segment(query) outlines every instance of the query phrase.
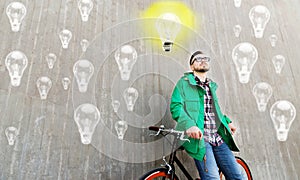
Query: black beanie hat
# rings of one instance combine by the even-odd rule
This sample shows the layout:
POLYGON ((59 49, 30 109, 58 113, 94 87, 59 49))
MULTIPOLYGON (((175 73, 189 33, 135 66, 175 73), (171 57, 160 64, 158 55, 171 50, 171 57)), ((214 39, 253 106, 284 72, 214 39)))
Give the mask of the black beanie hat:
POLYGON ((189 65, 192 65, 194 57, 199 54, 203 54, 203 52, 201 51, 197 51, 195 52, 191 55, 189 63, 191 64, 189 65))

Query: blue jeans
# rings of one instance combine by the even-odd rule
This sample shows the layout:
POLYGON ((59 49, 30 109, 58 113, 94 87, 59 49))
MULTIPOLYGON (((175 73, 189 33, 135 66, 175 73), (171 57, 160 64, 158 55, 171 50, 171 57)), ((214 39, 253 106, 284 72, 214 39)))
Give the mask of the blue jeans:
POLYGON ((202 161, 195 159, 195 163, 197 167, 201 180, 219 180, 220 178, 218 170, 220 168, 226 179, 231 180, 240 180, 242 179, 238 165, 233 154, 225 142, 219 146, 213 146, 209 143, 205 141, 206 149, 206 161, 202 160, 202 161))

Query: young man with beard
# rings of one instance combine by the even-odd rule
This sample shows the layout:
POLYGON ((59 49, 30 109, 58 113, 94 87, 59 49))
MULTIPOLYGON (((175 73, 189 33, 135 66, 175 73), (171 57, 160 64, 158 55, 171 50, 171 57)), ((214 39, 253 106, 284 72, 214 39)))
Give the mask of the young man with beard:
POLYGON ((171 100, 170 109, 172 114, 172 118, 177 122, 176 129, 183 131, 189 136, 190 142, 185 142, 183 145, 187 153, 192 157, 193 157, 201 178, 201 180, 209 180, 220 179, 218 169, 220 168, 227 180, 234 180, 241 179, 239 168, 232 151, 239 151, 232 137, 236 130, 236 128, 228 117, 221 112, 216 94, 217 84, 207 77, 207 73, 210 68, 210 57, 199 51, 192 54, 189 61, 192 72, 187 72, 177 83, 173 91, 171 100))

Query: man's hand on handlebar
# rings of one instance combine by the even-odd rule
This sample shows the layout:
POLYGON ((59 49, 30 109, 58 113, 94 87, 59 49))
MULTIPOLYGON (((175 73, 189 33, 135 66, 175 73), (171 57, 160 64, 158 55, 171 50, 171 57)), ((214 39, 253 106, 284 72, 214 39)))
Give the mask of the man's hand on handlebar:
POLYGON ((186 134, 190 137, 192 138, 201 140, 203 136, 203 135, 200 129, 196 126, 194 126, 190 127, 190 128, 186 130, 186 134))
POLYGON ((183 131, 179 131, 172 129, 165 129, 165 128, 162 124, 160 127, 152 126, 149 127, 149 130, 156 131, 158 132, 155 134, 149 134, 151 135, 158 136, 159 134, 163 134, 161 135, 165 136, 168 134, 171 134, 176 135, 177 138, 183 141, 187 141, 189 142, 191 141, 187 138, 185 138, 185 132, 183 131), (165 131, 167 134, 164 134, 165 131))

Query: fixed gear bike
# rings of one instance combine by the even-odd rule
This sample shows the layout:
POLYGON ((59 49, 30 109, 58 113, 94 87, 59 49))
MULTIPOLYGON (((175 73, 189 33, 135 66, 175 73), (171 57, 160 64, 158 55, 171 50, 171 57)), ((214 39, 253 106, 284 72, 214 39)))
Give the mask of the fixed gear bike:
MULTIPOLYGON (((183 173, 188 180, 193 180, 192 176, 189 173, 181 162, 176 156, 176 152, 184 149, 181 145, 178 149, 178 142, 179 140, 184 141, 189 141, 189 139, 185 138, 185 134, 184 131, 179 131, 172 129, 166 129, 163 125, 159 127, 152 126, 148 129, 156 132, 155 136, 161 135, 165 136, 169 135, 173 135, 175 137, 173 140, 171 149, 171 153, 169 157, 169 158, 168 162, 164 156, 163 159, 164 163, 164 167, 156 168, 149 171, 140 177, 140 180, 157 180, 161 179, 166 180, 179 180, 178 176, 176 175, 175 162, 179 168, 183 173)), ((241 172, 243 179, 248 180, 252 180, 252 175, 249 167, 246 163, 241 157, 235 156, 236 160, 240 167, 241 172)), ((221 171, 220 174, 220 178, 221 180, 225 180, 225 178, 222 173, 221 171)), ((196 178, 196 180, 201 180, 198 178, 196 178)))

